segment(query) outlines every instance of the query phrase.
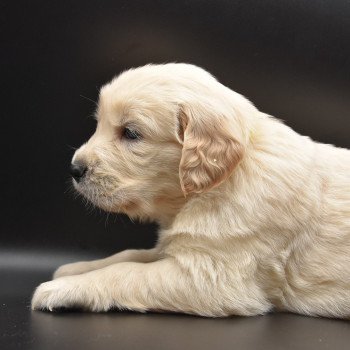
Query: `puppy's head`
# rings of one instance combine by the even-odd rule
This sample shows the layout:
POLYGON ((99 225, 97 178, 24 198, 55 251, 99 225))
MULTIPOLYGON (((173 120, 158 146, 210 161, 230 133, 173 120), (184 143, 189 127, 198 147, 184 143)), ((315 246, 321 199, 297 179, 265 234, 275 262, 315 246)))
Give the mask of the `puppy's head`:
POLYGON ((132 217, 157 219, 163 215, 173 215, 192 194, 198 194, 209 190, 226 180, 243 157, 247 139, 247 123, 239 112, 243 109, 252 107, 244 98, 221 85, 210 74, 195 66, 183 64, 167 64, 146 66, 125 72, 101 89, 96 117, 98 123, 94 135, 76 151, 72 161, 73 184, 78 191, 94 204, 108 211, 125 213, 132 217))

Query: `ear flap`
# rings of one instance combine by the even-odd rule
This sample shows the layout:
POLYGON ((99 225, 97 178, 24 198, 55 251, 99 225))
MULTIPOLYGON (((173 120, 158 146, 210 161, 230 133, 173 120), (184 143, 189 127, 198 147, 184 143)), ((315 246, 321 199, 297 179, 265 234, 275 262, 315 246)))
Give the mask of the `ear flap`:
POLYGON ((228 125, 228 121, 223 117, 215 115, 208 116, 209 111, 202 108, 183 107, 180 112, 179 117, 179 132, 184 134, 179 136, 183 141, 182 157, 180 163, 180 167, 179 171, 181 187, 185 195, 192 193, 201 193, 209 190, 225 181, 231 174, 236 166, 243 157, 244 151, 244 146, 234 136, 228 125))

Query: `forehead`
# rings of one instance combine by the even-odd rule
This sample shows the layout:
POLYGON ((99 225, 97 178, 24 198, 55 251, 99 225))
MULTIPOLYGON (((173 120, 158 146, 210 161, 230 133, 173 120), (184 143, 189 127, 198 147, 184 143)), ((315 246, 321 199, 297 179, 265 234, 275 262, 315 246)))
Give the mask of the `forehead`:
POLYGON ((162 96, 162 91, 155 86, 149 86, 152 88, 135 88, 126 85, 122 86, 115 80, 103 87, 100 92, 99 103, 97 113, 97 120, 100 122, 104 121, 113 126, 120 126, 131 123, 141 127, 149 129, 148 131, 152 133, 156 132, 165 137, 173 134, 177 127, 177 105, 168 101, 162 96))

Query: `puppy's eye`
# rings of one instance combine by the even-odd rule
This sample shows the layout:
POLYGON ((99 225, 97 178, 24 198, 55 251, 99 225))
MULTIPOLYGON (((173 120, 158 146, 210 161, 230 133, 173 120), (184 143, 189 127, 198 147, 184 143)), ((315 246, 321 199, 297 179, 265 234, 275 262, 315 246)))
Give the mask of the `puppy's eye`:
POLYGON ((129 140, 137 140, 141 138, 140 132, 139 134, 136 130, 135 130, 128 127, 125 127, 122 132, 122 138, 129 140))

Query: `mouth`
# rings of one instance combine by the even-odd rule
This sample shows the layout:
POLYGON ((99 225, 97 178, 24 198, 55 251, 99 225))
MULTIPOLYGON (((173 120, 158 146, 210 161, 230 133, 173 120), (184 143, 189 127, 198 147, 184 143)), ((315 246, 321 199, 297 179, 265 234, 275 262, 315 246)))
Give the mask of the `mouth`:
POLYGON ((112 199, 114 196, 110 194, 106 194, 99 186, 89 183, 87 185, 86 180, 77 182, 74 178, 72 181, 75 190, 87 200, 94 205, 101 208, 101 209, 108 210, 109 206, 110 208, 112 204, 112 199))
POLYGON ((133 206, 133 201, 128 198, 125 193, 122 189, 114 189, 109 191, 101 187, 100 185, 85 181, 87 180, 77 182, 74 178, 72 182, 75 189, 82 197, 90 203, 99 208, 107 212, 124 213, 129 207, 133 206))

